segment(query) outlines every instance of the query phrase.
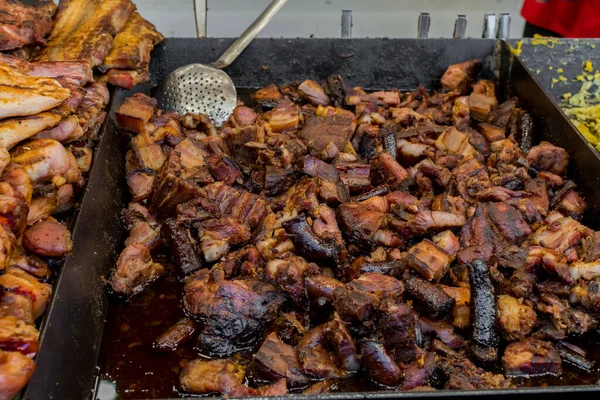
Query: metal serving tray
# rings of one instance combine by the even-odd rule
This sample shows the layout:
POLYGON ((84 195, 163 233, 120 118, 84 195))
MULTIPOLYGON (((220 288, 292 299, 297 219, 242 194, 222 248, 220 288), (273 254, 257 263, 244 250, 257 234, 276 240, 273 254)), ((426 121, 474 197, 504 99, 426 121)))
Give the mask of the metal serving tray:
MULTIPOLYGON (((513 57, 506 42, 489 39, 343 39, 257 39, 227 70, 238 88, 258 88, 272 82, 281 83, 308 78, 322 80, 332 73, 339 73, 347 83, 371 90, 396 87, 402 90, 414 90, 420 83, 429 89, 439 87, 439 78, 450 64, 476 58, 485 62, 482 76, 499 82, 499 101, 515 94, 534 119, 538 141, 546 140, 566 149, 571 156, 569 175, 577 184, 589 206, 585 223, 594 228, 600 228, 600 156, 586 142, 519 59, 513 57)), ((156 85, 141 85, 130 91, 117 91, 112 100, 109 117, 104 127, 79 213, 73 225, 74 250, 54 283, 54 296, 43 327, 36 371, 23 395, 25 399, 85 399, 93 397, 99 354, 108 302, 105 280, 113 269, 124 239, 124 227, 120 219, 120 212, 128 202, 124 161, 129 139, 117 131, 114 113, 125 98, 137 91, 152 93, 156 85)), ((214 60, 228 47, 232 39, 168 39, 154 50, 151 65, 151 74, 155 83, 180 66, 195 62, 205 63, 214 60)), ((587 393, 600 392, 600 386, 561 386, 504 390, 415 392, 335 393, 320 395, 319 399, 380 399, 424 397, 469 397, 487 395, 511 396, 515 395, 539 397, 568 392, 587 393)), ((297 399, 314 399, 316 396, 296 395, 297 399)))

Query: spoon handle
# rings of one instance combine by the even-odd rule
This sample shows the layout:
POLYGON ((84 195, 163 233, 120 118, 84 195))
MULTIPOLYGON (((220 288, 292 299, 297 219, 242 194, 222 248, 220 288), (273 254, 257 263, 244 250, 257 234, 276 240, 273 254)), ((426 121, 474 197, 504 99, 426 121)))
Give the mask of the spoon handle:
POLYGON ((288 0, 273 0, 268 6, 260 15, 242 34, 221 56, 215 63, 210 65, 216 68, 222 69, 230 65, 241 53, 259 33, 272 19, 275 15, 288 0))

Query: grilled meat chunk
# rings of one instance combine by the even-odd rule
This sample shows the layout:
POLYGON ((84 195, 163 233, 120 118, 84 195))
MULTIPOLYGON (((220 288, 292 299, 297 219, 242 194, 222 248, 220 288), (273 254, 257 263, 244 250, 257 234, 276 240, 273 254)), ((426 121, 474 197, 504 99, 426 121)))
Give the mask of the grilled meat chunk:
POLYGON ((303 386, 307 384, 309 379, 305 374, 301 366, 297 350, 293 347, 282 342, 275 333, 271 333, 264 341, 258 351, 255 355, 253 361, 254 364, 253 369, 264 378, 272 381, 284 378, 291 387, 303 386))
POLYGON ((562 369, 560 356, 558 352, 551 343, 533 339, 525 339, 521 341, 511 343, 506 349, 502 358, 503 366, 507 375, 511 375, 515 376, 524 375, 529 376, 551 374, 557 375, 561 373, 562 369))
POLYGON ((225 395, 236 396, 249 395, 249 388, 243 385, 245 369, 234 361, 229 359, 206 360, 200 359, 189 361, 181 372, 179 379, 180 386, 183 391, 189 393, 203 394, 218 393, 225 395))
POLYGON ((1 0, 0 5, 2 12, 0 19, 0 51, 17 49, 27 45, 34 44, 41 45, 45 43, 45 38, 50 32, 52 28, 52 16, 56 10, 56 6, 53 1, 43 1, 39 2, 34 6, 23 4, 16 0, 1 0))
POLYGON ((267 323, 274 318, 284 299, 273 286, 260 281, 226 280, 222 270, 215 269, 211 271, 205 270, 197 271, 186 279, 184 289, 184 308, 191 315, 203 322, 211 321, 202 325, 197 345, 199 351, 203 354, 214 356, 228 356, 240 350, 248 348, 258 340, 258 335, 267 323))
POLYGON ((386 350, 382 342, 376 339, 364 339, 359 342, 362 358, 362 364, 367 371, 371 379, 380 384, 388 386, 395 386, 399 384, 402 377, 402 371, 386 350))
POLYGON ((142 244, 131 244, 124 249, 117 260, 117 265, 116 270, 109 281, 113 291, 118 294, 127 296, 131 296, 141 291, 145 287, 158 278, 164 270, 163 266, 157 263, 153 262, 148 247, 142 244))
POLYGON ((0 349, 0 398, 5 399, 12 399, 24 388, 35 369, 35 364, 32 359, 18 352, 4 351, 0 349))

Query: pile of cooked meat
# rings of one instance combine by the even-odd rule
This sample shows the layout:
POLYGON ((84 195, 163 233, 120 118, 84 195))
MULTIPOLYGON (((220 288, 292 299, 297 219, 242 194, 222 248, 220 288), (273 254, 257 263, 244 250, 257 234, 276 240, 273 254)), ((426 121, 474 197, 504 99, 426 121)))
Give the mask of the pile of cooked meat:
POLYGON ((114 84, 129 79, 123 86, 129 87, 147 76, 149 56, 154 44, 162 38, 151 25, 141 18, 130 1, 60 1, 53 25, 52 18, 56 7, 52 1, 44 2, 36 7, 26 6, 14 0, 0 0, 0 50, 29 49, 23 52, 0 53, 0 183, 0 399, 11 399, 24 387, 35 368, 33 360, 39 346, 36 322, 46 309, 51 292, 50 279, 54 272, 47 263, 69 254, 72 249, 70 233, 66 226, 52 216, 63 220, 66 212, 73 209, 85 186, 85 176, 91 168, 93 147, 106 116, 105 110, 110 98, 105 79, 114 84), (108 76, 94 81, 93 67, 99 66, 98 59, 108 76), (35 62, 22 58, 24 54, 34 54, 35 62), (47 47, 33 47, 46 43, 47 47))
POLYGON ((154 341, 156 351, 169 351, 192 344, 200 357, 184 362, 178 387, 184 393, 240 395, 284 395, 289 391, 317 394, 349 387, 348 382, 365 376, 383 389, 410 390, 514 388, 516 376, 560 375, 565 367, 589 372, 594 364, 571 339, 597 330, 600 299, 600 234, 580 223, 586 205, 567 176, 568 152, 545 141, 533 146, 533 121, 513 97, 499 105, 493 82, 477 78, 481 64, 474 60, 450 66, 441 78, 442 90, 430 93, 422 87, 404 94, 396 90, 369 92, 347 86, 339 76, 330 76, 322 85, 311 80, 282 86, 270 85, 253 94, 254 109, 240 104, 219 131, 203 114, 180 114, 158 111, 156 101, 140 93, 124 101, 116 116, 122 130, 133 133, 125 163, 132 200, 123 214, 130 233, 110 280, 111 291, 126 298, 141 292, 167 272, 157 256, 166 249, 183 283, 182 303, 186 316, 154 341))
POLYGON ((53 1, 42 0, 36 7, 24 5, 16 0, 0 0, 0 50, 7 51, 26 60, 37 61, 86 61, 90 68, 96 68, 101 75, 97 80, 128 89, 139 83, 147 81, 150 53, 155 45, 162 41, 163 37, 152 24, 142 18, 131 0, 60 0, 57 7, 53 1))

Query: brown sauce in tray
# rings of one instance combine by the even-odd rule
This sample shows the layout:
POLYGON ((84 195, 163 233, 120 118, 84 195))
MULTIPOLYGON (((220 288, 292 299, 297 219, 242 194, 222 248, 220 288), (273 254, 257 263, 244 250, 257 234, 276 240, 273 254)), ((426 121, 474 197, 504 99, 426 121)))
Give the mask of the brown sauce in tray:
MULTIPOLYGON (((177 389, 179 373, 185 360, 198 357, 193 348, 193 342, 172 353, 160 353, 152 349, 152 341, 184 315, 181 302, 182 285, 174 275, 167 275, 127 303, 111 300, 105 326, 103 342, 100 353, 98 382, 96 396, 98 400, 157 398, 182 397, 177 389)), ((600 340, 596 337, 568 341, 581 347, 588 351, 588 359, 596 361, 596 367, 592 373, 584 373, 563 362, 563 373, 561 377, 549 376, 537 377, 529 379, 523 378, 514 379, 518 386, 552 386, 596 384, 600 378, 600 340)), ((361 375, 342 383, 337 391, 374 391, 382 389, 361 375)))

